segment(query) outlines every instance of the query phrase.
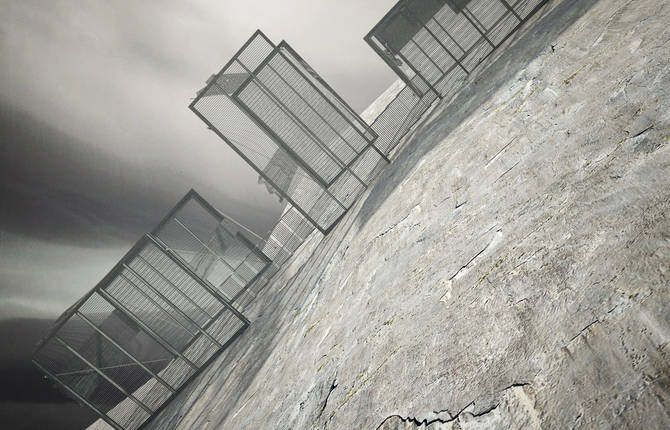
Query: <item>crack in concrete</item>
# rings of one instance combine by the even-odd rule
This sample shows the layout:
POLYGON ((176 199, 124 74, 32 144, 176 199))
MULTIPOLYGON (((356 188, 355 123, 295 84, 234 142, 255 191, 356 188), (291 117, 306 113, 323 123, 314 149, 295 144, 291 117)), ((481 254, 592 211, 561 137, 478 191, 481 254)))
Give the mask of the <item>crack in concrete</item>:
POLYGON ((372 240, 377 239, 385 235, 391 231, 395 228, 401 223, 407 219, 411 214, 411 210, 408 214, 399 221, 394 224, 378 235, 372 240))
POLYGON ((500 236, 502 235, 502 230, 498 230, 496 236, 482 249, 475 255, 464 265, 453 275, 447 280, 451 281, 458 277, 463 271, 467 271, 473 263, 479 257, 487 250, 491 247, 491 245, 498 241, 500 236))
MULTIPOLYGON (((629 140, 634 139, 641 136, 649 131, 654 129, 654 124, 651 124, 651 125, 639 132, 634 135, 627 138, 626 140, 629 140)), ((630 133, 626 130, 623 131, 628 134, 630 133)))
POLYGON ((328 401, 333 391, 338 387, 337 381, 336 377, 331 384, 331 386, 327 395, 325 399, 322 407, 317 416, 318 420, 322 415, 326 408, 328 403, 328 401))
POLYGON ((591 327, 596 324, 598 324, 602 322, 598 319, 596 319, 590 323, 582 329, 581 328, 580 332, 573 337, 568 341, 568 345, 569 344, 580 336, 591 327))
MULTIPOLYGON (((497 409, 501 405, 502 401, 499 401, 490 407, 486 409, 476 413, 465 411, 474 405, 476 400, 473 400, 453 415, 446 409, 434 412, 437 417, 430 420, 427 417, 421 420, 416 417, 403 417, 396 414, 386 417, 375 430, 380 430, 387 421, 394 419, 399 419, 401 422, 413 424, 418 427, 423 426, 427 427, 435 423, 446 424, 459 420, 462 414, 466 413, 474 418, 481 417, 490 413, 497 409), (438 416, 443 413, 446 413, 449 417, 445 419, 438 416)), ((499 392, 501 394, 513 388, 528 386, 531 384, 527 382, 522 382, 520 383, 515 383, 508 386, 499 392)))
POLYGON ((520 164, 521 160, 518 160, 513 166, 508 169, 502 174, 493 182, 494 184, 498 182, 501 179, 508 173, 512 170, 518 165, 520 164))
POLYGON ((485 164, 485 168, 487 167, 493 162, 511 145, 517 140, 519 136, 516 136, 513 138, 501 149, 485 164))

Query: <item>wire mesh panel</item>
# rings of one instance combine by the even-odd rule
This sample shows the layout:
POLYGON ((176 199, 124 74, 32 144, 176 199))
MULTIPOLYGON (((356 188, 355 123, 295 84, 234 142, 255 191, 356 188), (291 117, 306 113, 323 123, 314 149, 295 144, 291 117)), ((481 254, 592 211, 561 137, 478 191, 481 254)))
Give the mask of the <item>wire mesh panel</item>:
POLYGON ((430 92, 443 97, 458 89, 468 75, 541 7, 548 0, 401 0, 391 10, 373 29, 365 38, 370 45, 396 72, 420 98, 430 92))
POLYGON ((259 293, 280 270, 289 259, 305 241, 315 229, 315 226, 297 210, 289 205, 284 212, 275 226, 269 233, 267 238, 263 241, 262 250, 272 261, 271 265, 267 269, 250 287, 245 293, 235 304, 244 310, 254 299, 259 293))
MULTIPOLYGON (((434 92, 427 92, 421 98, 416 94, 410 86, 404 86, 402 90, 398 92, 394 98, 379 115, 375 119, 371 126, 379 136, 374 145, 383 153, 388 156, 402 138, 425 112, 429 109, 438 98, 434 92)), ((413 79, 418 81, 418 76, 413 79)))
MULTIPOLYGON (((50 334, 40 345, 34 357, 34 363, 69 395, 94 410, 111 426, 118 429, 138 429, 165 406, 197 373, 239 336, 249 323, 218 290, 197 275, 191 266, 148 234, 139 241, 94 289, 61 316, 50 334)), ((247 264, 246 254, 238 264, 247 264)), ((266 258, 263 268, 269 265, 266 258)))
POLYGON ((313 70, 285 41, 276 46, 262 32, 257 31, 242 48, 218 74, 212 77, 190 106, 194 112, 256 170, 266 183, 276 190, 298 211, 325 234, 330 230, 389 161, 373 144, 378 136, 313 70))
POLYGON ((241 225, 226 217, 206 202, 199 194, 191 190, 175 207, 151 234, 181 259, 200 277, 206 280, 225 297, 233 302, 266 270, 270 263, 270 259, 259 248, 253 237, 241 225))

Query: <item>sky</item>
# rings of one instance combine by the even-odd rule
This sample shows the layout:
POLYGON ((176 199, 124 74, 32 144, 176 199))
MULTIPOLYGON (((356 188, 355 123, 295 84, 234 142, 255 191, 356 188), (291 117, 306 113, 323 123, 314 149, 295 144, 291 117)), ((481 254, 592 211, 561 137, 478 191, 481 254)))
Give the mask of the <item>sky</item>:
POLYGON ((33 317, 54 318, 99 281, 143 233, 149 231, 189 188, 194 188, 217 207, 261 235, 271 228, 282 207, 257 180, 257 175, 187 109, 189 102, 208 77, 219 70, 256 29, 261 28, 275 43, 285 39, 360 113, 396 79, 392 72, 361 39, 393 4, 396 0, 127 0, 74 2, 70 0, 0 0, 0 271, 0 318, 33 317))

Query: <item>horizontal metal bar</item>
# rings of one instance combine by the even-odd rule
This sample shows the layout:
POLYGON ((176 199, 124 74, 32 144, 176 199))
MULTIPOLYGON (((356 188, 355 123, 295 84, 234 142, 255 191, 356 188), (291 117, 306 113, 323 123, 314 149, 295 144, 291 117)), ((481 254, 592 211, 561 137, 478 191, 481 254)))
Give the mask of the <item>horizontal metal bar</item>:
POLYGON ((62 380, 48 370, 37 361, 32 359, 33 364, 35 365, 51 379, 60 386, 72 395, 78 400, 97 413, 100 418, 116 430, 125 430, 124 428, 114 421, 97 407, 62 381, 62 380))
POLYGON ((98 333, 117 348, 120 350, 138 365, 164 386, 174 393, 176 390, 160 377, 153 372, 123 347, 114 340, 92 322, 84 315, 77 310, 76 316, 77 315, 86 323, 98 333))
MULTIPOLYGON (((172 252, 167 250, 166 254, 171 260, 177 264, 191 276, 197 282, 218 299, 224 306, 228 308, 240 319, 248 326, 251 322, 233 306, 231 304, 226 298, 222 296, 220 292, 214 287, 207 280, 203 279, 196 274, 190 266, 172 252)), ((146 236, 149 240, 153 241, 156 245, 161 246, 150 236, 146 236)))
POLYGON ((146 324, 136 316, 126 307, 106 291, 102 289, 98 293, 113 305, 122 311, 166 349, 176 357, 178 357, 185 361, 188 365, 194 369, 198 369, 198 366, 193 363, 192 361, 185 357, 182 353, 178 351, 146 324))
POLYGON ((144 291, 133 281, 124 273, 121 273, 121 276, 138 292, 145 298, 155 306, 169 316, 169 318, 175 322, 179 326, 187 332, 192 336, 195 337, 196 333, 192 331, 189 327, 187 327, 180 321, 172 315, 162 306, 153 298, 144 291))
POLYGON ((54 336, 54 339, 60 343, 73 354, 91 368, 104 379, 111 384, 127 397, 134 401, 137 405, 147 412, 150 416, 154 413, 151 409, 122 387, 112 379, 90 362, 77 351, 69 345, 63 340, 58 336, 54 336))
MULTIPOLYGON (((176 291, 184 298, 196 307, 198 310, 209 318, 213 317, 209 313, 185 293, 176 285, 162 273, 151 263, 145 259, 142 255, 136 256, 143 261, 152 271, 160 277, 166 282, 170 284, 173 288, 176 291)), ((157 249, 161 250, 160 248, 157 249)))
MULTIPOLYGON (((197 327, 197 330, 202 334, 206 336, 212 342, 219 347, 223 346, 208 333, 202 329, 200 325, 184 312, 180 309, 171 301, 166 297, 152 285, 143 277, 130 267, 126 265, 123 265, 136 276, 148 287, 164 301, 173 309, 178 313, 184 318, 197 327)), ((198 336, 194 333, 190 333, 195 337, 198 336)))

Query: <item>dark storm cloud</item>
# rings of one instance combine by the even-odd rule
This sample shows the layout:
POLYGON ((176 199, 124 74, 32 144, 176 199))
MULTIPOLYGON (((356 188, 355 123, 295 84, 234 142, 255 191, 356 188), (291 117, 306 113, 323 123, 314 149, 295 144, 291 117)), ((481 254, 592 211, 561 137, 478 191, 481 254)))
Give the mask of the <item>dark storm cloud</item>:
MULTIPOLYGON (((187 189, 185 184, 180 187, 177 180, 169 185, 154 178, 170 178, 169 174, 155 168, 149 169, 119 161, 112 153, 73 138, 26 114, 5 106, 0 108, 0 146, 2 153, 0 160, 0 223, 5 231, 11 231, 32 237, 91 246, 109 246, 108 241, 129 241, 151 228, 187 189)), ((244 203, 223 197, 224 206, 237 208, 236 212, 256 213, 244 203)), ((271 221, 271 215, 245 218, 253 227, 264 229, 271 221)))
POLYGON ((127 239, 145 229, 156 216, 156 208, 165 207, 169 197, 158 193, 143 193, 136 189, 133 181, 143 179, 141 173, 127 166, 122 166, 111 156, 94 147, 87 149, 86 145, 27 114, 4 106, 0 111, 0 143, 2 150, 0 161, 0 192, 2 199, 0 214, 0 223, 5 231, 14 231, 25 235, 52 240, 68 240, 91 243, 92 239, 127 239))

